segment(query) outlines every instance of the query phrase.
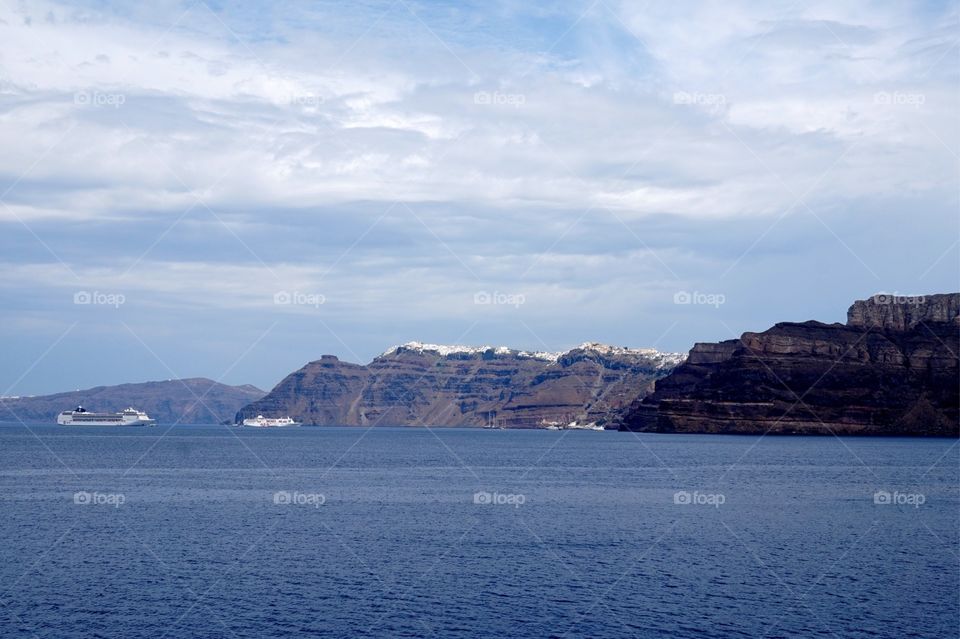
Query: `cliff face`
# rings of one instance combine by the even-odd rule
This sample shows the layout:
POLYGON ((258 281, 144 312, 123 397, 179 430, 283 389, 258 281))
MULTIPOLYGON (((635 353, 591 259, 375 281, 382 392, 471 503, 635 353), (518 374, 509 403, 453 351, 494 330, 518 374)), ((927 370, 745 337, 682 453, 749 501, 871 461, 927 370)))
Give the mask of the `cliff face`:
POLYGON ((79 404, 92 411, 103 412, 119 411, 131 406, 144 411, 161 424, 184 423, 221 423, 231 419, 239 408, 263 396, 265 392, 251 385, 229 386, 203 378, 137 383, 97 387, 85 390, 41 396, 0 399, 0 421, 54 422, 59 412, 73 409, 79 404))
POLYGON ((666 374, 682 359, 680 355, 588 344, 564 353, 531 353, 503 348, 452 347, 411 343, 391 349, 365 366, 342 362, 332 356, 324 356, 286 377, 265 397, 241 409, 237 420, 258 415, 290 416, 309 424, 364 426, 492 426, 535 428, 549 422, 604 423, 610 413, 620 410, 637 396, 638 390, 652 390, 652 382, 666 374))
POLYGON ((781 323, 762 333, 745 333, 740 339, 694 346, 686 362, 656 384, 655 392, 631 404, 622 416, 621 429, 656 432, 741 433, 876 434, 957 436, 960 422, 960 360, 960 293, 910 298, 879 296, 855 303, 849 308, 847 324, 781 323))
POLYGON ((903 332, 914 328, 921 324, 937 324, 948 323, 960 316, 960 294, 941 294, 922 296, 907 296, 878 294, 869 299, 856 301, 847 311, 847 326, 882 329, 886 331, 903 332))

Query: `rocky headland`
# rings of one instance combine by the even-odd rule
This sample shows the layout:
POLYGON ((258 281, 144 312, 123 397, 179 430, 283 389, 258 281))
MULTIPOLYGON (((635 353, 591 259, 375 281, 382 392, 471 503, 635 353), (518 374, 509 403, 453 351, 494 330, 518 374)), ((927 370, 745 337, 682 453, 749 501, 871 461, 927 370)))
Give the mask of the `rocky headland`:
POLYGON ((746 332, 738 339, 715 343, 697 343, 684 363, 656 383, 655 392, 633 402, 620 416, 620 429, 647 432, 710 433, 958 436, 960 427, 960 293, 908 297, 881 295, 855 302, 848 310, 846 324, 826 324, 818 322, 780 323, 761 333, 746 332))
POLYGON ((268 416, 290 416, 307 424, 359 426, 484 426, 514 428, 607 425, 610 419, 683 360, 683 354, 662 353, 652 349, 634 349, 587 343, 563 353, 532 352, 500 347, 447 346, 412 342, 390 349, 366 365, 344 362, 328 354, 287 376, 267 395, 238 411, 237 421, 260 414, 268 416))

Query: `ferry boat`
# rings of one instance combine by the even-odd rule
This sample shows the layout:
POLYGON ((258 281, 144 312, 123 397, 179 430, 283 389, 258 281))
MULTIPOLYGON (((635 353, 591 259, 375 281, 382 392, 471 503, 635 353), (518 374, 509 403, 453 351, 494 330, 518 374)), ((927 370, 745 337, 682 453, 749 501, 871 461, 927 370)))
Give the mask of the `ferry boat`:
POLYGON ((128 408, 116 413, 100 413, 88 411, 81 406, 77 406, 74 410, 61 412, 57 418, 57 423, 61 425, 117 426, 140 426, 155 425, 156 421, 152 419, 144 412, 132 408, 128 408))
POLYGON ((539 423, 539 428, 547 430, 581 430, 604 431, 605 427, 594 422, 580 422, 576 420, 571 421, 565 424, 560 421, 549 421, 543 418, 539 423))
POLYGON ((262 428, 273 427, 282 427, 301 426, 302 424, 289 417, 275 418, 267 418, 259 414, 256 418, 248 418, 243 420, 242 425, 249 427, 258 427, 262 428))

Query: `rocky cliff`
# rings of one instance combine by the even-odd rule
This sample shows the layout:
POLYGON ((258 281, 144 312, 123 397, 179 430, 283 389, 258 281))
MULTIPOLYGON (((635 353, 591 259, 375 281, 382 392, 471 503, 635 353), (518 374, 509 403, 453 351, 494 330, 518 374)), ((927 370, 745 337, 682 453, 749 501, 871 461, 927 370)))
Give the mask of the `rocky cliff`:
POLYGON ((781 323, 762 333, 744 333, 740 339, 713 344, 695 344, 685 363, 656 383, 655 392, 631 404, 622 415, 621 429, 638 431, 708 433, 778 433, 958 436, 960 417, 960 293, 910 297, 878 295, 850 306, 847 324, 781 323))
POLYGON ((144 411, 161 424, 184 423, 220 423, 232 419, 237 410, 248 403, 264 396, 265 392, 251 385, 229 386, 204 378, 185 379, 103 386, 77 391, 41 396, 10 398, 0 398, 0 421, 47 422, 55 423, 58 412, 72 409, 79 404, 92 411, 103 412, 119 411, 131 406, 144 411))
POLYGON ((647 349, 629 349, 589 343, 563 353, 528 352, 505 348, 445 346, 413 342, 392 348, 366 365, 343 362, 328 354, 284 378, 265 398, 251 403, 238 413, 237 420, 258 415, 290 416, 309 424, 365 426, 494 426, 533 428, 553 423, 604 424, 611 413, 619 411, 641 392, 652 390, 653 381, 667 374, 684 356, 647 349))

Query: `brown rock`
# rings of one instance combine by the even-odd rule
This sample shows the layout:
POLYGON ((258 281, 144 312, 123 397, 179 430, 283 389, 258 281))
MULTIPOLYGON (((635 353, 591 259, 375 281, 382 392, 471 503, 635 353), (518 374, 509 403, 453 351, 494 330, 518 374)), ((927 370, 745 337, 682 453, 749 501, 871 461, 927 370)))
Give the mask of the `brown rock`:
POLYGON ((503 348, 449 347, 411 343, 392 349, 365 366, 341 362, 330 355, 310 363, 281 381, 266 397, 243 408, 236 420, 256 415, 291 416, 308 424, 364 426, 475 426, 494 425, 507 427, 536 428, 548 422, 604 423, 612 412, 620 410, 636 397, 639 388, 652 390, 652 381, 668 373, 683 357, 678 355, 586 344, 562 354, 530 353, 503 348))
POLYGON ((812 322, 779 324, 761 333, 744 333, 740 340, 695 345, 686 362, 656 384, 655 392, 636 401, 622 415, 621 429, 658 432, 864 434, 958 436, 960 432, 960 359, 960 329, 960 293, 912 298, 873 298, 852 304, 847 325, 812 322))

